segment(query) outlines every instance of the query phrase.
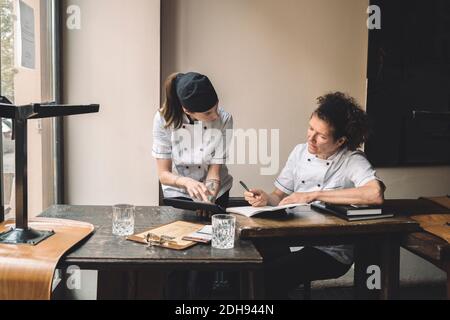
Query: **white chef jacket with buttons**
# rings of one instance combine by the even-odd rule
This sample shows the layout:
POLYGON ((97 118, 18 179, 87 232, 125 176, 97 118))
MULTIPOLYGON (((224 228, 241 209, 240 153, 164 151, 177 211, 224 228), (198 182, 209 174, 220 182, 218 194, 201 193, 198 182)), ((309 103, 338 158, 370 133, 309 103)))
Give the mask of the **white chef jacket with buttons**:
MULTIPOLYGON (((221 164, 220 174, 221 186, 217 198, 232 188, 232 179, 225 164, 229 142, 227 130, 232 130, 233 126, 233 120, 232 116, 219 106, 218 111, 219 118, 212 122, 207 122, 195 121, 192 125, 187 117, 184 113, 182 127, 178 129, 171 127, 165 128, 165 120, 159 111, 155 114, 153 125, 153 145, 152 154, 155 159, 172 159, 172 172, 177 175, 184 177, 188 177, 201 182, 205 182, 210 164, 221 164)), ((190 197, 185 189, 178 188, 171 186, 162 185, 163 191, 165 197, 190 197)))
MULTIPOLYGON (((292 151, 284 168, 275 182, 275 187, 289 195, 295 192, 309 192, 323 190, 333 190, 359 187, 364 185, 373 180, 381 180, 376 176, 376 172, 366 158, 363 152, 359 151, 350 151, 346 148, 342 149, 326 160, 318 158, 316 155, 309 153, 307 144, 300 144, 292 151)), ((317 248, 329 254, 339 261, 345 264, 351 264, 353 261, 353 247, 346 245, 341 245, 337 246, 322 246, 317 248)))

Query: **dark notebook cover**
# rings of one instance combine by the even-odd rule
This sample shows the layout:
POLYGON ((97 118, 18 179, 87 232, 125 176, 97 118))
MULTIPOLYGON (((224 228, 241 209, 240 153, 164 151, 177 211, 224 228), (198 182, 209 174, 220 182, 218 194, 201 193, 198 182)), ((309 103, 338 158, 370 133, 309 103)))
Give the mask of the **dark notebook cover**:
POLYGON ((379 215, 383 213, 382 210, 381 206, 367 205, 337 205, 333 204, 325 203, 325 206, 332 210, 336 211, 342 214, 350 216, 373 215, 379 215))
POLYGON ((171 206, 175 208, 193 211, 200 210, 205 210, 212 213, 217 214, 226 214, 225 209, 220 206, 216 204, 209 203, 203 202, 195 202, 189 199, 176 197, 174 198, 163 198, 163 204, 167 206, 171 206))
POLYGON ((354 221, 369 220, 378 219, 389 218, 395 216, 392 214, 378 214, 370 215, 366 214, 362 215, 348 215, 332 209, 330 207, 323 203, 313 203, 312 205, 311 203, 311 208, 320 212, 325 212, 330 213, 348 221, 354 221))

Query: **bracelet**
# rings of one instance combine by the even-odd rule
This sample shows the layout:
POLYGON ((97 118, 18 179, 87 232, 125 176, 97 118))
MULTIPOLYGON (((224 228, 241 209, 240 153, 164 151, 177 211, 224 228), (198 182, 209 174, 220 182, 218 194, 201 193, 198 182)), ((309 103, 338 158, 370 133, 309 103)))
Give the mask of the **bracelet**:
POLYGON ((212 183, 213 185, 214 186, 212 191, 215 191, 216 187, 215 189, 216 186, 220 187, 221 183, 222 182, 218 179, 208 179, 205 181, 205 185, 208 185, 208 183, 212 183))
POLYGON ((209 181, 211 181, 216 182, 220 184, 221 180, 220 179, 216 179, 212 178, 213 179, 207 179, 205 182, 205 183, 209 181))

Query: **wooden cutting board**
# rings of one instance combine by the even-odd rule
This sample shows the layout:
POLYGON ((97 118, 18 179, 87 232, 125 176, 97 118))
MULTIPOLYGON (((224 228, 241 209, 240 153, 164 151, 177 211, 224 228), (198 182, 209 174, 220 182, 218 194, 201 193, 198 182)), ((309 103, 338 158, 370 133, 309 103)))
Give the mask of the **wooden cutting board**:
MULTIPOLYGON (((50 300, 52 284, 55 270, 59 260, 66 252, 94 231, 94 226, 88 223, 70 220, 47 218, 35 218, 29 220, 29 227, 38 230, 52 230, 56 233, 54 235, 35 246, 27 245, 18 245, 0 244, 0 300, 50 300)), ((9 220, 0 224, 0 233, 7 231, 16 224, 13 220, 9 220)))

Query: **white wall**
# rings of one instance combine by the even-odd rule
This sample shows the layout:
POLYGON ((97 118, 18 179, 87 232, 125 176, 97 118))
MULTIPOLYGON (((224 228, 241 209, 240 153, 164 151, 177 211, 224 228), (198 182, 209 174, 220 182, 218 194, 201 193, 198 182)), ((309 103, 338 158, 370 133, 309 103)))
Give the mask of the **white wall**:
MULTIPOLYGON (((210 76, 218 91, 222 105, 234 115, 236 128, 280 128, 280 170, 293 146, 304 141, 309 117, 315 106, 315 98, 330 90, 342 90, 354 96, 361 104, 365 104, 368 31, 366 25, 368 1, 364 0, 210 0, 165 0, 162 4, 162 77, 176 71, 198 70, 210 76)), ((450 190, 450 166, 422 168, 379 168, 378 173, 388 186, 386 198, 415 198, 422 196, 449 194, 450 190)), ((402 279, 415 282, 426 281, 441 281, 444 273, 420 259, 402 250, 402 279)), ((233 165, 230 172, 238 180, 243 180, 252 186, 259 186, 271 191, 275 176, 259 176, 260 165, 233 165)), ((236 182, 231 195, 240 196, 243 191, 236 182)), ((340 282, 348 283, 352 280, 351 273, 340 282)))
MULTIPOLYGON (((110 205, 124 202, 139 205, 157 205, 159 197, 158 182, 154 161, 151 157, 151 126, 154 113, 159 104, 160 80, 160 0, 66 0, 63 7, 75 4, 81 8, 81 30, 65 30, 63 43, 64 51, 64 103, 97 103, 101 104, 100 113, 66 118, 65 137, 65 154, 66 202, 70 204, 95 205, 110 205)), ((82 290, 65 291, 67 295, 73 299, 96 299, 96 271, 82 271, 82 290)))
MULTIPOLYGON (((316 106, 315 98, 331 90, 342 90, 354 96, 362 103, 365 99, 365 75, 368 39, 365 13, 368 1, 354 0, 280 0, 165 0, 162 7, 162 77, 176 71, 197 70, 210 76, 218 92, 222 106, 233 114, 236 128, 280 129, 279 169, 283 166, 290 152, 296 144, 304 142, 309 118, 316 106)), ((260 177, 260 164, 254 165, 230 165, 232 175, 237 179, 245 181, 250 185, 272 190, 276 174, 260 177)), ((242 190, 238 185, 231 190, 234 196, 242 196, 242 190)))
POLYGON ((388 186, 387 195, 388 198, 404 198, 415 199, 422 196, 422 197, 441 195, 445 195, 450 193, 450 166, 437 166, 435 167, 421 167, 399 168, 382 168, 378 169, 378 174, 388 186))
POLYGON ((66 30, 64 34, 64 102, 69 103, 97 103, 101 104, 100 113, 91 115, 73 116, 66 119, 65 144, 66 191, 67 203, 89 205, 108 205, 123 202, 139 205, 158 205, 158 183, 153 159, 151 158, 152 124, 153 115, 159 104, 160 80, 160 0, 135 0, 131 1, 117 0, 68 0, 64 5, 77 4, 81 10, 81 30, 66 30))
MULTIPOLYGON (((365 99, 365 77, 367 50, 367 31, 365 27, 367 0, 226 0, 163 0, 162 5, 162 78, 174 71, 196 70, 210 75, 218 90, 222 104, 235 115, 235 126, 242 128, 279 128, 281 133, 280 160, 282 166, 294 144, 304 141, 308 117, 315 107, 314 99, 328 90, 341 90, 353 95, 362 103, 365 99)), ((67 118, 66 137, 66 177, 68 202, 72 204, 110 204, 120 202, 130 202, 143 205, 157 205, 158 188, 155 164, 151 156, 151 119, 159 104, 160 80, 159 0, 135 0, 128 2, 121 0, 67 0, 68 4, 77 3, 82 9, 82 30, 66 31, 64 37, 64 77, 65 103, 101 103, 100 114, 67 118)), ((387 197, 415 198, 419 195, 442 194, 448 193, 449 167, 424 168, 381 169, 379 173, 388 186, 387 197)), ((402 275, 404 279, 423 280, 440 280, 443 274, 410 255, 402 253, 402 275)), ((271 190, 274 176, 259 177, 259 165, 232 166, 233 176, 271 190)), ((232 194, 241 195, 240 187, 235 187, 232 194)))

